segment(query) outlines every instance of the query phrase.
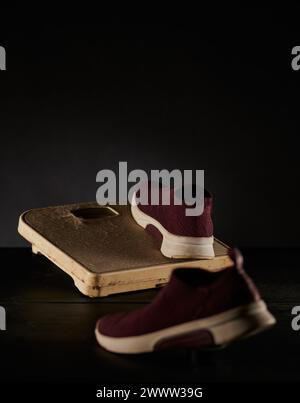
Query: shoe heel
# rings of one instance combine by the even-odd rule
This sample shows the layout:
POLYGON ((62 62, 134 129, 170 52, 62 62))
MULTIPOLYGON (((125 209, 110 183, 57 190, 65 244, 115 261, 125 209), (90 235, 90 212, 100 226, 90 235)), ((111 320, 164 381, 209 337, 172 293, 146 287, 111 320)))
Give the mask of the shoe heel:
POLYGON ((184 258, 207 259, 213 259, 215 256, 213 245, 213 240, 209 239, 205 245, 204 241, 203 244, 194 244, 181 242, 177 242, 164 237, 162 242, 161 249, 162 254, 170 258, 184 258))
POLYGON ((160 224, 155 220, 150 218, 142 212, 133 204, 131 207, 131 212, 134 219, 142 228, 153 227, 160 233, 161 253, 168 258, 192 259, 213 259, 215 256, 213 244, 214 240, 213 236, 209 237, 190 237, 173 235, 162 228, 160 224))
POLYGON ((276 321, 272 314, 265 308, 265 310, 246 314, 246 315, 235 318, 225 323, 211 327, 209 329, 213 335, 214 341, 216 345, 221 345, 229 343, 233 341, 241 338, 245 338, 261 332, 274 325, 276 321))

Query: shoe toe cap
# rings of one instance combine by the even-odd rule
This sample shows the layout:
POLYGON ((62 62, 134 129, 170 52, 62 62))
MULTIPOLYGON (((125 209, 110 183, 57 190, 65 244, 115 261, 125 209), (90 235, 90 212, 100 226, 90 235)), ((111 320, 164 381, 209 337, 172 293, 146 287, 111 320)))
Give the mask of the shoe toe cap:
POLYGON ((113 314, 107 315, 99 319, 96 324, 96 332, 97 332, 104 336, 113 337, 124 337, 124 336, 126 329, 126 325, 124 320, 125 314, 123 313, 116 313, 118 314, 113 314))

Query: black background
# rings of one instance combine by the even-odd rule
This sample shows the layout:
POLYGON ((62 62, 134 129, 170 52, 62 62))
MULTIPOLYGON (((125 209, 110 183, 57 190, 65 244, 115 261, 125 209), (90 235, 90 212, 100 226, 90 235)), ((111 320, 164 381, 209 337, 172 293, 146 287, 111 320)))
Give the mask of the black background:
POLYGON ((292 48, 300 44, 299 9, 245 8, 236 10, 191 10, 162 16, 158 11, 155 18, 144 12, 139 15, 98 11, 94 21, 69 17, 62 20, 47 18, 47 11, 38 17, 25 18, 20 11, 9 20, 1 12, 0 45, 5 46, 7 54, 7 71, 0 71, 0 223, 1 227, 0 246, 26 245, 16 232, 18 214, 29 208, 80 201, 93 201, 97 190, 96 173, 103 168, 117 169, 118 161, 128 161, 129 169, 204 169, 206 185, 215 195, 215 234, 229 243, 252 246, 300 246, 298 211, 300 199, 299 184, 299 95, 300 72, 291 69, 292 48))

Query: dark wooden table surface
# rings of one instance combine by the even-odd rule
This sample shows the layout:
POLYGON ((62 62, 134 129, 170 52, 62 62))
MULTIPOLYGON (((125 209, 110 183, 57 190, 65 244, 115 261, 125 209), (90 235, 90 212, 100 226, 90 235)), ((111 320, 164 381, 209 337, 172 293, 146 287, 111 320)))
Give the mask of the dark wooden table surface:
POLYGON ((100 299, 90 299, 80 294, 69 277, 42 256, 34 256, 28 248, 9 248, 0 250, 1 257, 0 304, 7 310, 7 330, 0 332, 1 381, 7 381, 50 381, 141 382, 150 381, 154 382, 261 381, 300 381, 300 332, 293 331, 291 327, 291 311, 293 306, 300 305, 300 282, 299 249, 244 249, 247 270, 254 278, 278 323, 273 329, 255 337, 237 343, 221 351, 205 352, 180 350, 133 356, 124 356, 112 354, 97 346, 94 336, 94 326, 98 317, 107 313, 133 309, 151 301, 158 291, 152 290, 116 295, 100 299))

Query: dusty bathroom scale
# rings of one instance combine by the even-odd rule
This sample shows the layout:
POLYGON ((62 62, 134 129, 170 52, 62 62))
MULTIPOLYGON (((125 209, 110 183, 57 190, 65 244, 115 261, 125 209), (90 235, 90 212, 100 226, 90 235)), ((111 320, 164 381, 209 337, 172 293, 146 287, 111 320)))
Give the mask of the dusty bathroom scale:
POLYGON ((82 293, 91 297, 99 297, 111 294, 151 288, 167 283, 172 270, 177 267, 197 267, 211 271, 217 271, 233 264, 227 254, 227 246, 220 241, 215 240, 214 246, 216 258, 209 260, 183 260, 166 258, 160 253, 156 240, 134 221, 131 215, 130 206, 100 206, 96 203, 75 204, 35 209, 23 213, 19 220, 18 232, 32 244, 33 253, 41 253, 72 277, 76 286, 82 293))

